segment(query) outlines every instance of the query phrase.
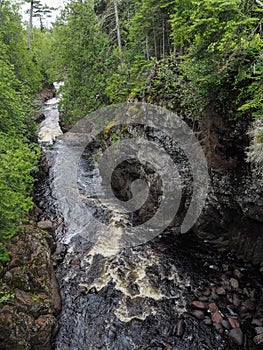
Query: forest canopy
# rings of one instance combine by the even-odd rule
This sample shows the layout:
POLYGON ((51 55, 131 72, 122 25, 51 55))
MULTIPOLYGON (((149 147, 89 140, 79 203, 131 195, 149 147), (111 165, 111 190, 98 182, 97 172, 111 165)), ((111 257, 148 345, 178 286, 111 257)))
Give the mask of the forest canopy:
POLYGON ((107 1, 101 0, 89 1, 71 1, 65 8, 55 25, 53 33, 52 61, 53 79, 65 80, 64 93, 61 108, 65 118, 70 124, 103 104, 122 102, 131 97, 152 102, 153 100, 168 105, 177 110, 187 112, 193 119, 205 117, 207 110, 213 108, 218 112, 226 114, 262 116, 263 83, 262 22, 263 7, 261 2, 254 0, 114 0, 107 1))

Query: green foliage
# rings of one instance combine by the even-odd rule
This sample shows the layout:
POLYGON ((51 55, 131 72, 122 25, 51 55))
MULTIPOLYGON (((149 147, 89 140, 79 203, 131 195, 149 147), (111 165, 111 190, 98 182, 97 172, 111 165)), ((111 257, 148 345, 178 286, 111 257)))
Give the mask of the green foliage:
POLYGON ((32 101, 32 94, 41 89, 43 76, 38 65, 34 50, 28 49, 26 43, 26 33, 22 27, 20 17, 17 13, 17 9, 7 1, 0 3, 0 49, 1 53, 0 62, 0 191, 1 195, 0 202, 0 262, 8 261, 8 253, 6 248, 10 239, 15 233, 17 228, 25 219, 25 215, 32 207, 32 202, 33 170, 36 169, 39 152, 35 144, 30 144, 29 140, 33 140, 35 136, 35 129, 33 119, 32 110, 30 106, 32 101))
POLYGON ((166 59, 160 61, 155 64, 150 82, 150 87, 148 93, 148 102, 153 103, 157 103, 160 105, 164 105, 168 108, 181 112, 182 105, 181 96, 181 88, 180 75, 179 71, 178 66, 175 60, 170 59, 166 59))
POLYGON ((33 184, 33 180, 31 172, 37 164, 38 154, 38 149, 35 147, 28 144, 22 139, 18 139, 14 136, 11 136, 4 133, 0 132, 0 158, 1 162, 0 175, 0 189, 1 193, 0 214, 0 230, 4 239, 14 234, 15 229, 14 225, 20 221, 23 221, 23 214, 27 212, 31 209, 32 205, 31 193, 33 184))
POLYGON ((162 0, 139 0, 136 7, 136 11, 130 22, 129 29, 129 36, 131 45, 137 50, 137 55, 144 54, 147 59, 154 57, 157 59, 163 58, 169 53, 171 48, 170 35, 169 13, 167 11, 163 6, 167 2, 162 0))
POLYGON ((82 3, 78 2, 68 4, 60 20, 57 24, 54 33, 56 40, 55 45, 53 46, 56 69, 56 75, 59 80, 65 80, 65 84, 62 91, 63 95, 61 103, 63 107, 62 111, 64 119, 67 123, 71 123, 84 116, 89 112, 104 104, 106 100, 104 93, 106 83, 108 63, 107 59, 109 47, 106 35, 102 33, 91 3, 90 1, 83 1, 82 3))
POLYGON ((260 77, 262 70, 262 40, 260 26, 262 11, 256 7, 255 3, 251 1, 246 2, 237 0, 207 0, 202 1, 190 0, 182 2, 172 1, 175 11, 171 18, 171 24, 173 31, 173 37, 175 45, 183 46, 180 69, 186 83, 182 99, 189 107, 191 114, 196 117, 202 116, 207 106, 213 105, 215 109, 222 112, 229 110, 244 112, 254 112, 254 115, 260 115, 262 111, 262 92, 262 81, 260 77))
POLYGON ((191 118, 201 118, 207 115, 207 111, 212 109, 225 115, 230 111, 236 115, 244 114, 258 117, 262 116, 262 75, 262 9, 254 0, 124 0, 112 1, 98 0, 94 2, 95 14, 90 0, 69 3, 56 26, 53 38, 53 57, 56 64, 52 76, 65 81, 61 106, 66 121, 70 123, 104 104, 122 102, 131 97, 142 99, 147 96, 149 102, 164 104, 179 111, 183 111, 191 118), (117 35, 113 4, 117 2, 122 48, 117 47, 117 35))
MULTIPOLYGON (((5 46, 4 53, 5 51, 5 59, 13 66, 15 74, 23 86, 24 91, 31 93, 37 92, 41 87, 43 78, 38 68, 35 55, 33 50, 28 50, 26 43, 26 38, 27 34, 22 26, 20 16, 17 11, 17 9, 11 6, 10 2, 5 1, 0 4, 0 43, 5 46)), ((2 52, 2 46, 1 48, 1 54, 2 52)))
POLYGON ((55 46, 55 37, 52 31, 53 30, 45 29, 33 28, 33 36, 31 44, 31 51, 33 49, 38 68, 43 76, 45 81, 52 83, 56 80, 56 76, 54 68, 54 54, 52 46, 55 46))
POLYGON ((11 292, 10 291, 5 283, 0 279, 0 305, 5 302, 9 300, 10 299, 14 298, 14 294, 11 292))

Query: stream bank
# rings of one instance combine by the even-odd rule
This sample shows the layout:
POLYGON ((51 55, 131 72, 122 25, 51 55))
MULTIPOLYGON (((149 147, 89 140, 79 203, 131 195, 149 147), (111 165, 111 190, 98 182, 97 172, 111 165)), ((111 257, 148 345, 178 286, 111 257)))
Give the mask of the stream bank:
MULTIPOLYGON (((35 205, 28 222, 23 228, 18 230, 17 234, 12 239, 9 246, 10 260, 4 268, 2 280, 4 285, 5 294, 8 298, 0 304, 0 350, 25 350, 29 349, 44 350, 50 349, 52 341, 58 330, 58 323, 56 317, 61 309, 61 304, 60 293, 53 265, 52 255, 56 249, 56 245, 54 235, 54 224, 47 220, 44 220, 42 211, 35 205)), ((35 120, 40 123, 45 117, 42 110, 44 103, 48 100, 54 97, 55 90, 53 85, 46 85, 42 91, 37 96, 33 106, 35 110, 35 120)), ((40 185, 48 176, 49 168, 46 157, 43 154, 40 161, 36 187, 40 185)))

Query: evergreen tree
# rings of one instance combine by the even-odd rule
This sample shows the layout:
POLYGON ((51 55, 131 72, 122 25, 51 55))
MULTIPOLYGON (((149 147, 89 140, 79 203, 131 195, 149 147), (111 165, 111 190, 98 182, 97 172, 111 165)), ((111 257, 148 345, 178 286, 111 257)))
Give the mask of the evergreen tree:
POLYGON ((97 17, 94 11, 93 4, 89 1, 77 1, 66 6, 61 18, 58 22, 55 29, 56 42, 54 46, 56 70, 56 75, 57 79, 65 80, 65 85, 61 104, 63 108, 62 112, 67 122, 70 123, 84 116, 89 112, 97 108, 107 102, 104 92, 106 83, 108 65, 110 64, 109 56, 110 52, 107 37, 101 30, 97 17))
POLYGON ((29 141, 33 136, 30 132, 33 122, 30 107, 30 96, 41 88, 41 84, 42 76, 37 67, 32 51, 27 49, 26 38, 27 36, 21 25, 21 19, 17 12, 17 9, 8 1, 0 2, 0 50, 1 54, 0 59, 0 190, 1 194, 0 201, 0 262, 7 260, 8 256, 6 249, 9 240, 15 233, 17 229, 17 225, 22 223, 25 218, 25 215, 32 206, 32 201, 31 194, 33 183, 32 171, 36 168, 38 156, 38 151, 35 145, 29 141))

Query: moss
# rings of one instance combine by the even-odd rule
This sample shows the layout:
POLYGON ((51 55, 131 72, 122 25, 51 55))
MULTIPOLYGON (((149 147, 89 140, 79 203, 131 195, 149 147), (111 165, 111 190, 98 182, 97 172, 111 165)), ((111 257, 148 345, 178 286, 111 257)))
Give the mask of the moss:
POLYGON ((7 285, 7 284, 0 280, 0 305, 4 303, 13 298, 14 298, 14 295, 10 289, 7 285))

